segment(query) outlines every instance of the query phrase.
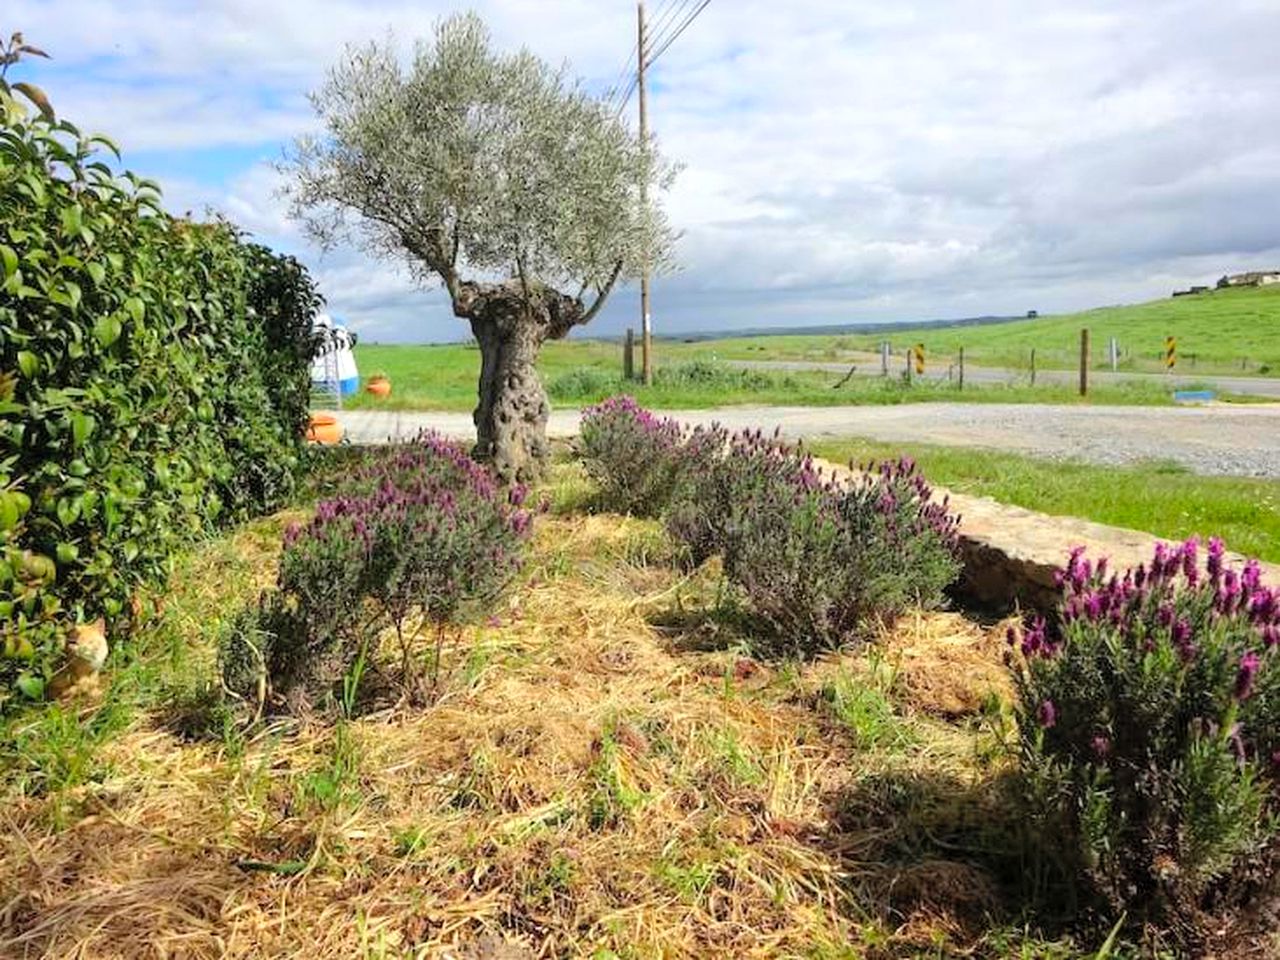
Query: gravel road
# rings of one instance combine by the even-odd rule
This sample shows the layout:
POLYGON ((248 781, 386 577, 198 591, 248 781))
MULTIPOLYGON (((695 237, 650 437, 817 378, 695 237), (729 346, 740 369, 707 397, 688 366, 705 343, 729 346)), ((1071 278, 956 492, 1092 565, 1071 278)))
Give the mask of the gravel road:
MULTIPOLYGON (((666 411, 688 423, 720 422, 731 428, 780 428, 790 438, 862 437, 891 442, 917 442, 1014 451, 1040 457, 1084 460, 1102 464, 1122 464, 1145 460, 1172 460, 1195 473, 1280 478, 1280 405, 1177 407, 1126 407, 1013 404, 919 403, 896 406, 802 407, 732 407, 711 411, 666 411)), ((474 436, 470 415, 457 413, 405 413, 345 410, 338 415, 353 442, 376 442, 412 436, 421 429, 434 429, 463 439, 474 436)), ((577 411, 555 411, 548 432, 567 437, 577 431, 577 411)))

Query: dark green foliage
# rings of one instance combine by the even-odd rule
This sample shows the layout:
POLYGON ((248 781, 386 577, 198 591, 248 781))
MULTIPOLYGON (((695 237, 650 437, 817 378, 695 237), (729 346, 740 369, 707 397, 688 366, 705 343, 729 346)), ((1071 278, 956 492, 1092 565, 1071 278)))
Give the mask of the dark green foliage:
POLYGON ((119 628, 131 594, 139 584, 162 576, 174 548, 205 532, 213 523, 270 509, 291 495, 303 453, 312 323, 319 299, 301 264, 247 243, 225 223, 196 224, 164 215, 156 185, 130 174, 116 176, 103 158, 116 150, 106 139, 84 137, 71 125, 8 110, 0 134, 0 492, 0 581, 4 655, 0 660, 0 701, 20 676, 25 689, 47 675, 63 624, 104 614, 119 628))
POLYGON ((1041 620, 1009 635, 1020 655, 1011 660, 1019 697, 1019 729, 1029 811, 1046 840, 1117 913, 1180 929, 1193 929, 1209 896, 1221 907, 1257 879, 1276 840, 1277 778, 1280 774, 1280 592, 1263 586, 1255 561, 1236 571, 1225 568, 1221 541, 1211 541, 1206 570, 1202 570, 1194 539, 1173 550, 1160 545, 1151 564, 1108 577, 1104 560, 1095 567, 1078 549, 1061 575, 1063 594, 1060 622, 1052 629, 1041 620))

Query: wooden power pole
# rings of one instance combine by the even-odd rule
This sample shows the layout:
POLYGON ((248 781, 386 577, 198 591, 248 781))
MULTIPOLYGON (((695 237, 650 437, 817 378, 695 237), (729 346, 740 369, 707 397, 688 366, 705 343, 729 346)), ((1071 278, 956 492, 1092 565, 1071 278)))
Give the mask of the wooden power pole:
MULTIPOLYGON (((639 132, 643 151, 647 160, 649 147, 646 88, 646 26, 643 0, 638 0, 637 7, 638 18, 637 79, 639 105, 639 132)), ((652 385, 651 319, 649 282, 650 278, 648 249, 643 252, 641 283, 642 356, 642 379, 645 386, 652 385)), ((641 179, 641 208, 647 210, 647 179, 648 173, 647 169, 641 179)))

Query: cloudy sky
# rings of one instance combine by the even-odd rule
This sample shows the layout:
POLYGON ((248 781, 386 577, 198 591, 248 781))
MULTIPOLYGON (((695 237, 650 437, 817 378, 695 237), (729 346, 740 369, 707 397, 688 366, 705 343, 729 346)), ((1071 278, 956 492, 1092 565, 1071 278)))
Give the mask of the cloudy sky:
MULTIPOLYGON (((653 128, 665 152, 686 166, 666 205, 681 231, 680 272, 654 286, 655 329, 669 331, 1050 312, 1149 298, 1238 269, 1280 266, 1280 73, 1273 58, 1280 35, 1280 0, 867 0, 715 0, 654 66, 650 104, 653 128)), ((315 123, 306 98, 346 43, 392 34, 406 45, 456 6, 433 0, 131 0, 7 0, 0 30, 19 29, 56 59, 27 69, 67 118, 118 139, 130 167, 161 180, 171 210, 218 208, 272 245, 300 254, 313 267, 332 308, 372 341, 438 341, 463 334, 437 291, 420 291, 398 266, 370 262, 353 250, 311 251, 284 215, 271 165, 291 139, 315 123)), ((475 0, 499 43, 568 63, 596 90, 611 87, 635 42, 635 7, 627 0, 475 0)), ((626 288, 592 327, 613 334, 635 320, 638 296, 626 288)), ((688 0, 648 0, 652 19, 680 11, 688 0)))

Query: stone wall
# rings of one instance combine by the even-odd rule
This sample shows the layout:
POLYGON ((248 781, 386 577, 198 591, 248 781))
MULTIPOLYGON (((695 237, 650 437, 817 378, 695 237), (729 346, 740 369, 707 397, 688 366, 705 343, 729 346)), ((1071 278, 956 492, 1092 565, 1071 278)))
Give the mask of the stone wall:
MULTIPOLYGON (((1148 562, 1160 538, 1144 532, 1113 527, 1077 518, 1049 515, 1001 503, 989 497, 970 496, 935 488, 938 496, 950 495, 952 509, 961 515, 960 529, 963 569, 957 591, 967 601, 998 613, 1018 609, 1050 613, 1055 609, 1058 593, 1054 583, 1054 572, 1063 565, 1072 547, 1084 546, 1093 558, 1107 556, 1112 569, 1120 570, 1148 562)), ((1269 583, 1280 584, 1280 565, 1263 564, 1263 576, 1269 583)), ((822 464, 839 475, 853 476, 850 470, 831 463, 822 464)), ((1239 567, 1246 559, 1238 554, 1228 554, 1229 563, 1239 567)))

